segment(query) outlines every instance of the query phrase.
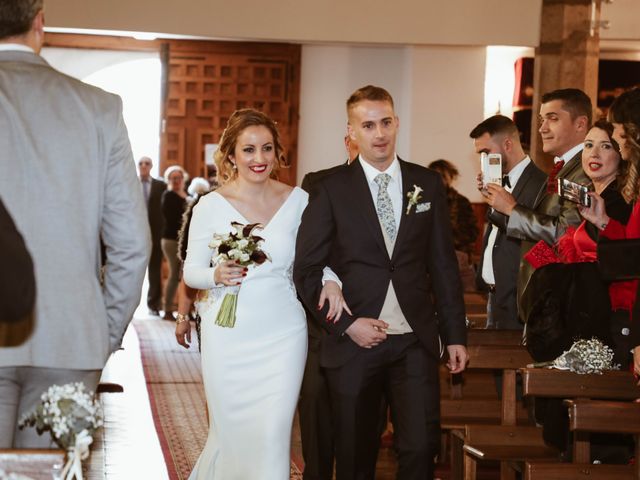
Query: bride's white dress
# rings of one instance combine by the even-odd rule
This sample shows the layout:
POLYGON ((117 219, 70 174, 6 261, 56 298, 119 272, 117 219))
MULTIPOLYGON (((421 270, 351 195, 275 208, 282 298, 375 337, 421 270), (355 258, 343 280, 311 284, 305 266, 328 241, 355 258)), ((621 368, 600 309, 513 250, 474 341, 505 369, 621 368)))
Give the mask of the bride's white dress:
POLYGON ((215 325, 215 320, 227 287, 214 288, 213 269, 210 265, 213 251, 208 247, 214 233, 224 234, 232 231, 231 222, 249 223, 223 196, 214 192, 203 197, 195 208, 189 234, 189 246, 184 268, 185 281, 190 287, 209 290, 206 298, 197 306, 201 317, 202 358, 202 372, 209 413, 210 431, 204 448, 189 480, 288 480, 290 473, 290 441, 292 424, 303 374, 307 349, 307 335, 305 313, 297 298, 292 279, 292 273, 296 236, 302 213, 307 203, 308 195, 296 187, 265 228, 255 233, 265 239, 261 247, 272 259, 259 266, 251 266, 239 290, 235 326, 229 329, 215 325))

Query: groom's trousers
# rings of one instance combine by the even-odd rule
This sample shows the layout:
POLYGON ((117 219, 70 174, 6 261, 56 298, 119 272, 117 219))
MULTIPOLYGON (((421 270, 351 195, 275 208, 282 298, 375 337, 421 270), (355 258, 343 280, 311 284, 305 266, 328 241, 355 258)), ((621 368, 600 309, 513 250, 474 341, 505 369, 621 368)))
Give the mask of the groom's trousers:
POLYGON ((356 356, 338 368, 326 369, 329 382, 335 426, 336 458, 336 480, 371 480, 375 478, 375 467, 380 440, 378 426, 381 397, 385 394, 390 405, 394 430, 394 441, 398 456, 398 480, 432 480, 434 472, 434 458, 439 449, 439 396, 438 359, 430 355, 413 333, 399 335, 390 335, 379 345, 370 349, 361 348, 356 356))
POLYGON ((39 436, 34 427, 26 427, 21 430, 17 427, 18 420, 22 415, 30 413, 39 403, 41 395, 52 385, 62 385, 72 382, 83 382, 87 391, 95 391, 101 374, 101 370, 78 370, 32 367, 0 367, 0 448, 5 449, 15 448, 24 449, 31 449, 36 448, 45 449, 56 448, 48 431, 39 436))

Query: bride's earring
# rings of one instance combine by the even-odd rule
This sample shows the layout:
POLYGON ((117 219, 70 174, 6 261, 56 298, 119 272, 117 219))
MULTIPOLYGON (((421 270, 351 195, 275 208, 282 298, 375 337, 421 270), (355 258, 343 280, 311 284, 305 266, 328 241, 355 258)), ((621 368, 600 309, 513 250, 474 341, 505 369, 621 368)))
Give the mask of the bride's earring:
POLYGON ((232 168, 233 170, 237 170, 237 166, 236 164, 232 162, 232 168))

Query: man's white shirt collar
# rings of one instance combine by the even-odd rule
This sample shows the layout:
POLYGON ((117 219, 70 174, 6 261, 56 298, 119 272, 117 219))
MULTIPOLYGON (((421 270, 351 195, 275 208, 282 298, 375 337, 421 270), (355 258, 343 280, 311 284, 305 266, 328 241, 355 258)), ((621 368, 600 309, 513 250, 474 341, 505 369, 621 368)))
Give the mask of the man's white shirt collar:
POLYGON ((374 178, 380 174, 385 173, 391 176, 392 182, 396 182, 396 184, 401 186, 401 172, 399 162, 396 154, 394 154, 394 158, 390 165, 383 171, 381 171, 372 166, 359 155, 358 159, 364 171, 366 177, 369 184, 374 184, 374 178))
POLYGON ((391 180, 387 186, 387 190, 393 206, 394 216, 396 226, 399 227, 402 217, 403 198, 402 183, 402 174, 398 158, 394 153, 394 158, 390 165, 383 172, 368 164, 360 155, 358 158, 363 169, 372 198, 373 204, 376 205, 379 186, 373 179, 380 174, 385 173, 391 176, 391 180))
POLYGON ((0 51, 21 51, 25 52, 34 53, 35 55, 35 51, 31 48, 26 45, 22 44, 8 43, 0 43, 0 51))
POLYGON ((512 192, 522 174, 531 161, 528 155, 517 164, 513 167, 507 175, 509 179, 509 182, 511 186, 510 188, 505 188, 510 192, 512 192))
POLYGON ((554 163, 556 163, 562 160, 564 160, 566 165, 574 156, 584 148, 584 143, 580 143, 568 151, 563 154, 562 156, 554 158, 554 163))

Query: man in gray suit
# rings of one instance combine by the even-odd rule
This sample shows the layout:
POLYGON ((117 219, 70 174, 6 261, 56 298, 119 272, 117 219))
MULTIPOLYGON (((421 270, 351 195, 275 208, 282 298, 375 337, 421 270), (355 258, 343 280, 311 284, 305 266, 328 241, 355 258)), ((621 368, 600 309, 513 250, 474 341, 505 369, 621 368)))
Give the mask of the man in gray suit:
MULTIPOLYGON (((521 239, 506 236, 508 217, 491 208, 487 213, 488 227, 485 232, 483 243, 483 251, 477 274, 477 283, 488 291, 487 318, 487 328, 521 330, 523 326, 519 319, 517 307, 517 292, 516 285, 521 257, 521 239)), ((531 160, 525 153, 521 145, 519 132, 515 124, 510 118, 500 115, 494 115, 481 122, 471 131, 470 136, 473 140, 476 153, 501 154, 502 160, 503 185, 506 191, 512 194, 518 204, 531 209, 539 191, 546 182, 546 176, 531 160)), ((478 188, 484 193, 482 174, 478 175, 478 188)))
POLYGON ((37 287, 36 304, 33 315, 24 321, 0 329, 0 448, 46 448, 50 446, 49 435, 38 436, 34 429, 17 430, 16 425, 18 417, 34 408, 44 390, 53 384, 83 381, 89 390, 95 389, 102 369, 109 355, 119 347, 125 330, 138 303, 150 247, 149 230, 142 193, 136 174, 119 98, 55 71, 38 54, 43 45, 43 0, 3 0, 0 4, 0 168, 0 194, 14 218, 34 259, 37 287), (101 240, 105 248, 104 278, 101 284, 101 240))
MULTIPOLYGON (((539 118, 541 138, 544 152, 555 156, 555 166, 550 175, 549 185, 541 188, 532 209, 522 205, 505 189, 496 185, 488 185, 486 200, 495 210, 508 216, 507 235, 522 240, 522 252, 523 256, 538 241, 543 240, 552 246, 569 226, 578 226, 582 220, 575 203, 562 198, 550 188, 558 177, 585 185, 590 185, 590 180, 583 171, 581 160, 584 139, 592 121, 592 106, 589 97, 579 89, 570 88, 553 91, 542 96, 539 118)), ((522 298, 534 269, 528 262, 522 260, 518 280, 518 305, 521 318, 526 324, 531 306, 523 305, 522 298)))

